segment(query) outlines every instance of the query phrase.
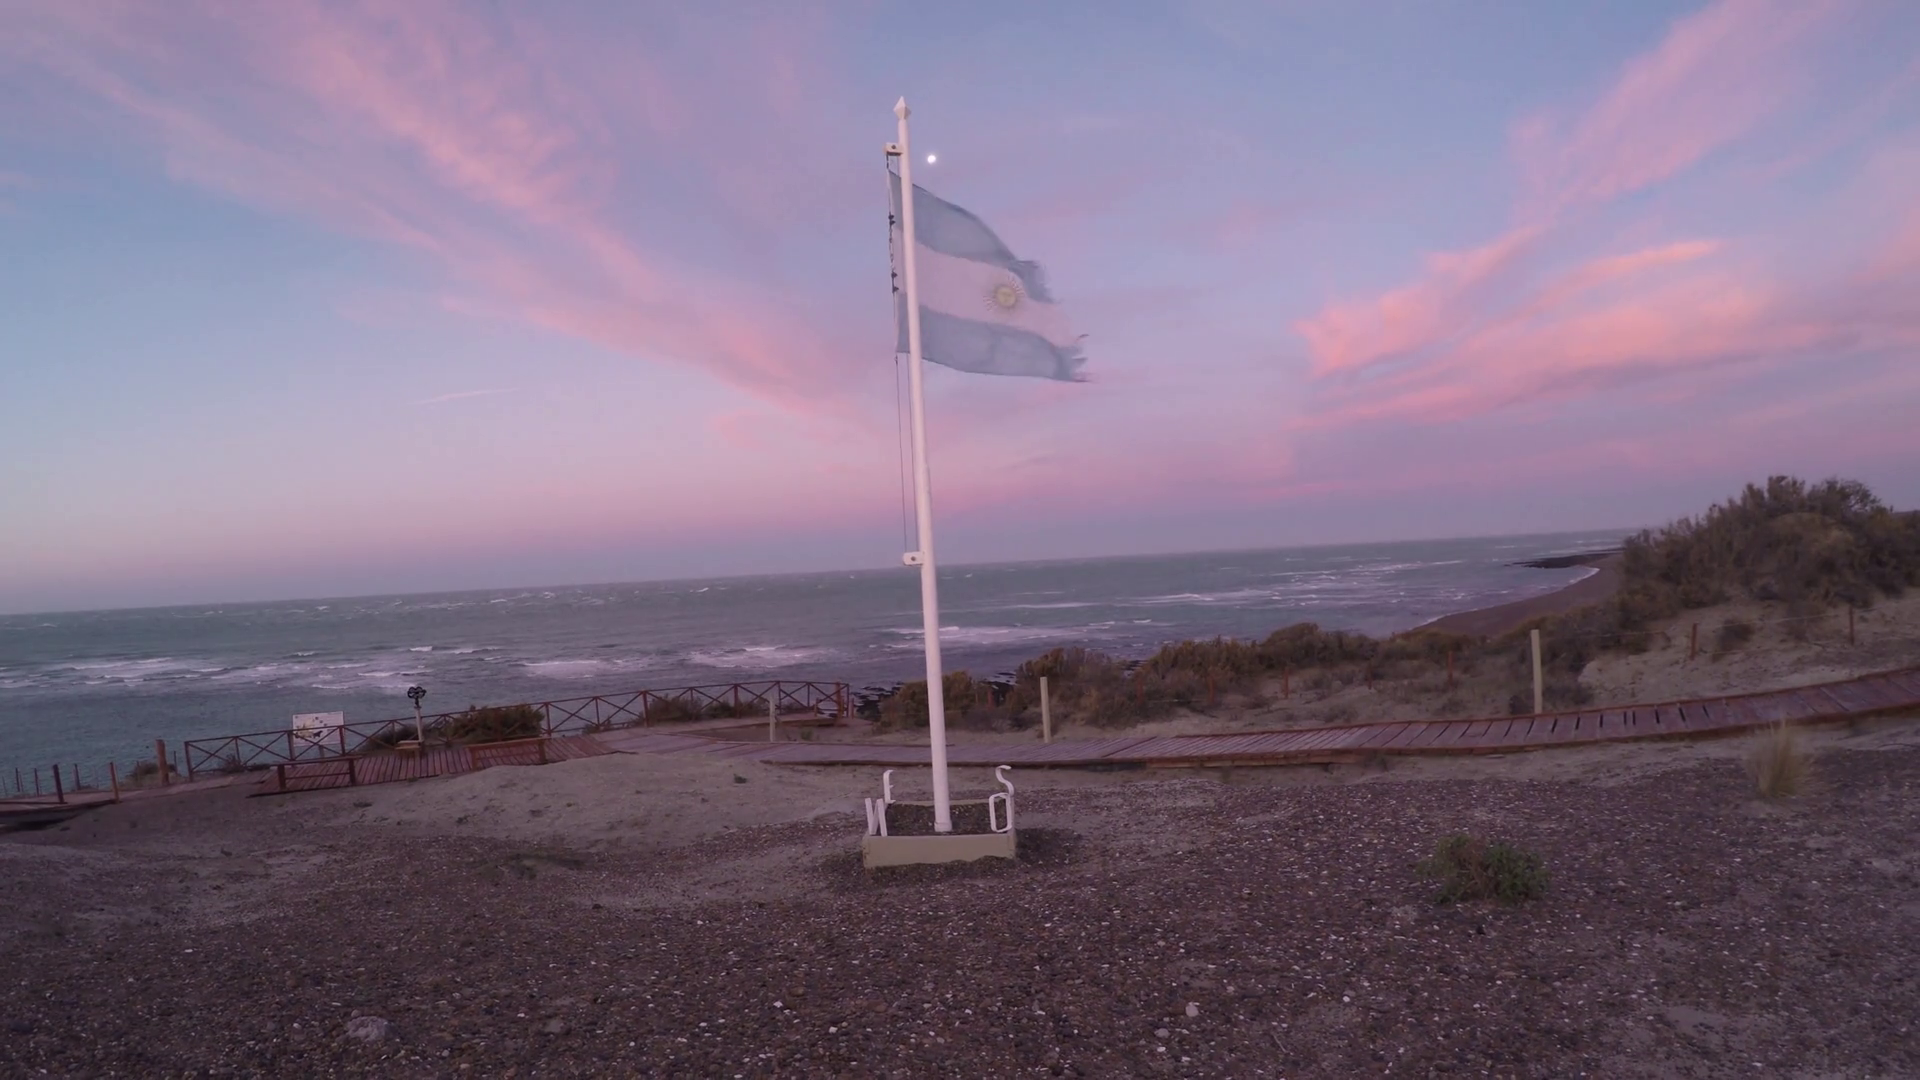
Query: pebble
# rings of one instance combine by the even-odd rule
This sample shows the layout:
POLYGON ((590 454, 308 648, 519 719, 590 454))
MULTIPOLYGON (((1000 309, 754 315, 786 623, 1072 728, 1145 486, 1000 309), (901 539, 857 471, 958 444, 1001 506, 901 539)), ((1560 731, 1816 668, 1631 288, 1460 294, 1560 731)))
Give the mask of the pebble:
POLYGON ((346 1024, 346 1036, 350 1039, 371 1044, 387 1039, 390 1031, 390 1024, 384 1019, 376 1016, 361 1015, 351 1018, 346 1024))
POLYGON ((1459 1074, 1607 1075, 1608 1062, 1692 1053, 1644 1016, 1681 1003, 1764 1010, 1778 993, 1793 1004, 1791 1026, 1715 1028, 1715 1061, 1764 1060, 1783 1073, 1821 1065, 1836 1076, 1919 1076, 1920 981, 1910 979, 1911 884, 1858 865, 1866 854, 1899 858, 1920 826, 1920 750, 1823 756, 1832 792, 1800 801, 1789 818, 1746 814, 1740 763, 1721 760, 1609 785, 1534 780, 1273 787, 1162 780, 1034 793, 1030 807, 1077 830, 1030 833, 1058 853, 1003 868, 916 868, 892 877, 859 870, 856 821, 768 826, 667 850, 581 849, 572 864, 531 880, 498 871, 518 851, 486 837, 395 837, 349 821, 315 841, 264 832, 266 819, 237 810, 207 838, 244 852, 315 852, 317 870, 276 862, 271 884, 230 882, 218 909, 199 911, 168 878, 204 855, 110 846, 58 865, 37 860, 57 848, 0 842, 0 918, 51 919, 60 909, 95 912, 65 940, 21 935, 0 942, 17 976, 0 982, 0 1075, 600 1075, 610 1069, 657 1076, 1365 1076, 1459 1074), (1441 835, 1470 826, 1540 851, 1555 877, 1547 898, 1521 906, 1439 905, 1412 867, 1441 835), (1857 850, 1732 863, 1728 851, 1765 852, 1804 829, 1844 833, 1857 850), (1210 837, 1180 858, 1133 841, 1162 833, 1210 837), (373 1046, 340 1035, 352 1009, 355 1033, 400 1016, 373 1046), (1284 809, 1293 823, 1284 843, 1251 822, 1284 809), (1685 913, 1657 903, 1667 894, 1700 899, 1685 913), (182 963, 181 938, 202 944, 182 963))

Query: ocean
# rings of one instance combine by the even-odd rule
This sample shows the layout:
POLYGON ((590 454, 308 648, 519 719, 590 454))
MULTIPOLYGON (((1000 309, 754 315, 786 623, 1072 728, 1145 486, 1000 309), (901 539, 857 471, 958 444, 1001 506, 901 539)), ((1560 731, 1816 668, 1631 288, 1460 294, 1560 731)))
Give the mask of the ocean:
MULTIPOLYGON (((917 572, 904 569, 29 615, 0 616, 0 768, 79 764, 89 770, 150 755, 154 741, 284 729, 295 712, 343 711, 352 722, 410 715, 407 687, 424 686, 427 711, 770 678, 848 681, 860 687, 920 677, 922 637, 917 572)), ((1055 645, 1086 645, 1129 658, 1187 638, 1257 638, 1300 620, 1382 636, 1452 614, 1556 590, 1592 572, 1590 568, 1538 569, 1512 565, 1523 560, 1616 545, 1624 531, 950 567, 941 569, 942 637, 947 669, 996 675, 1055 645)))

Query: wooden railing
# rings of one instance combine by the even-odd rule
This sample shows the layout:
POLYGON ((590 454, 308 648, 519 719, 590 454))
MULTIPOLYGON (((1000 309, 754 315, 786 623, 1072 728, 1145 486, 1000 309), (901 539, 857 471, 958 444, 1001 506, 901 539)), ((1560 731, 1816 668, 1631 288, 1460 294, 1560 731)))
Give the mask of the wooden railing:
MULTIPOLYGON (((541 736, 584 734, 618 728, 728 717, 754 718, 766 715, 770 708, 781 713, 830 713, 844 718, 851 713, 851 689, 847 683, 778 680, 637 691, 524 704, 541 714, 541 736)), ((411 716, 385 720, 352 722, 314 732, 286 729, 189 740, 183 746, 188 779, 203 773, 234 772, 347 756, 385 747, 416 736, 416 720, 411 716)), ((467 714, 463 711, 425 715, 419 724, 429 736, 467 714)))

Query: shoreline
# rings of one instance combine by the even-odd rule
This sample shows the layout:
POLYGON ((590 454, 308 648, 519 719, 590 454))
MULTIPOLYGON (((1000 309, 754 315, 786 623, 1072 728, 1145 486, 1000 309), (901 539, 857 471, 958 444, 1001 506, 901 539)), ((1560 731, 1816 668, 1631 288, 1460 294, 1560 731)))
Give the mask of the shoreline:
POLYGON ((1598 552, 1531 561, 1520 565, 1548 568, 1564 568, 1583 565, 1592 567, 1594 572, 1557 590, 1536 596, 1479 609, 1473 609, 1444 616, 1415 628, 1469 636, 1497 637, 1539 617, 1559 614, 1608 600, 1622 584, 1622 556, 1617 552, 1598 552))
MULTIPOLYGON (((1106 652, 1132 667, 1166 645, 1182 641, 1204 641, 1218 635, 1258 641, 1279 628, 1315 616, 1328 628, 1358 629, 1338 612, 1314 612, 1296 609, 1222 614, 1219 621, 1187 620, 1187 624, 1167 627, 1175 634, 1157 642, 1145 635, 1119 648, 1104 640, 1083 638, 1068 628, 1058 637, 987 650, 977 657, 950 650, 948 670, 969 670, 981 681, 997 685, 1007 682, 1019 665, 1055 647, 1079 646, 1106 652)), ((314 703, 290 701, 286 689, 272 686, 260 691, 267 696, 227 710, 259 716, 257 722, 193 723, 191 729, 143 731, 141 739, 111 748, 71 745, 24 748, 14 761, 0 761, 0 766, 21 768, 24 781, 34 767, 45 768, 47 762, 83 763, 95 784, 105 784, 103 760, 141 759, 154 738, 164 737, 169 746, 239 730, 279 730, 282 716, 288 712, 346 710, 356 721, 370 714, 405 721, 406 708, 349 694, 344 701, 316 694, 314 703)), ((1597 567, 1589 577, 1540 596, 1489 607, 1449 612, 1422 624, 1415 621, 1445 607, 1432 596, 1417 609, 1384 619, 1376 611, 1373 624, 1363 631, 1381 639, 1422 629, 1438 629, 1467 634, 1494 634, 1537 615, 1599 600, 1611 594, 1612 576, 1597 567)), ((857 656, 851 668, 811 664, 767 669, 760 679, 805 679, 848 682, 863 706, 922 676, 916 656, 908 655, 883 672, 857 656)), ((567 697, 631 693, 637 680, 651 687, 719 684, 743 679, 749 672, 734 669, 709 672, 706 678, 650 680, 640 672, 619 684, 602 686, 600 678, 566 685, 567 697)), ((555 691, 532 685, 499 687, 507 694, 481 694, 473 700, 508 703, 554 699, 555 691)), ((1560 569, 1595 561, 1601 554, 1591 550, 1569 555, 1545 555, 1510 565, 1560 569)), ((129 689, 114 702, 77 697, 72 702, 88 716, 132 709, 137 702, 129 689)), ((66 699, 51 692, 41 707, 58 710, 68 706, 66 699)), ((1507 571, 1507 588, 1513 587, 1513 571, 1507 571)), ((421 649, 410 648, 400 663, 421 649)))

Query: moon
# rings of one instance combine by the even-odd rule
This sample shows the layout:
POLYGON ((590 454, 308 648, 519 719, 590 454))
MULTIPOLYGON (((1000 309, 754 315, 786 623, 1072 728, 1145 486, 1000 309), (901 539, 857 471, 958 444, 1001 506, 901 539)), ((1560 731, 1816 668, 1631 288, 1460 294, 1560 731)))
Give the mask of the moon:
POLYGON ((926 158, 926 163, 930 165, 936 163, 937 159, 937 154, 933 154, 929 153, 926 158))

